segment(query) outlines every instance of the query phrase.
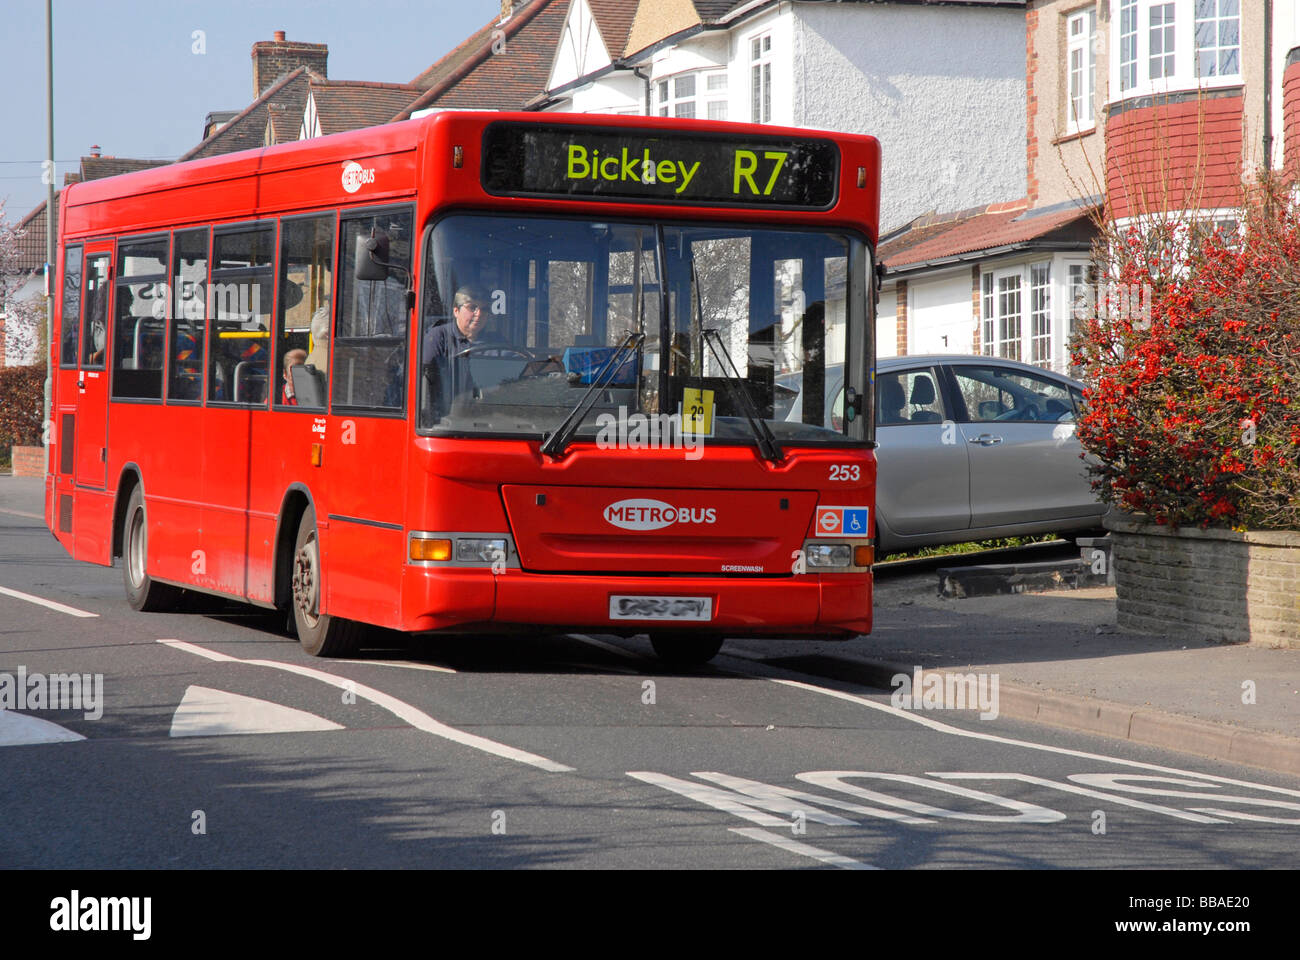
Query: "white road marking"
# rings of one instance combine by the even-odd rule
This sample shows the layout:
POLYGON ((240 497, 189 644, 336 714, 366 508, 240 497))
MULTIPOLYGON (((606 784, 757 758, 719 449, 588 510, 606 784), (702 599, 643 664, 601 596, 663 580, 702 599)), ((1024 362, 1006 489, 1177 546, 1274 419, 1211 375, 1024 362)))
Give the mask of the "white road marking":
POLYGON ((26 512, 0 508, 0 513, 9 514, 25 518, 44 521, 44 516, 26 512))
POLYGON ((1192 822, 1210 824, 1224 824, 1228 821, 1168 807, 1136 800, 1111 793, 1105 793, 1022 773, 936 772, 930 771, 925 775, 947 780, 980 780, 1019 781, 1046 788, 1089 797, 1157 813, 1192 822))
POLYGON ((179 650, 191 653, 204 658, 219 662, 244 662, 238 658, 230 656, 187 642, 174 639, 159 639, 157 642, 179 650))
POLYGON ((861 870, 877 870, 877 867, 797 841, 789 837, 756 828, 740 828, 732 827, 730 831, 751 839, 768 843, 791 853, 812 858, 824 863, 844 869, 861 870))
POLYGON ((781 828, 788 828, 791 820, 779 818, 756 808, 773 806, 769 799, 738 800, 733 792, 650 771, 628 771, 626 775, 643 782, 654 785, 762 826, 781 828))
POLYGON ((79 618, 98 618, 98 614, 82 610, 23 592, 0 586, 0 595, 4 595, 35 604, 79 618))
POLYGON ((84 736, 52 722, 28 715, 7 710, 0 709, 0 747, 85 740, 84 736))
POLYGON ((174 714, 170 731, 170 737, 215 736, 341 730, 344 726, 311 713, 269 701, 200 686, 189 686, 174 714))
POLYGON ((551 772, 572 772, 574 768, 522 750, 476 735, 461 731, 441 723, 417 708, 379 690, 338 675, 317 669, 284 662, 255 659, 247 660, 216 653, 182 641, 172 640, 159 640, 169 646, 211 659, 266 667, 309 677, 351 692, 387 710, 417 729, 490 754, 530 765, 551 772))
MULTIPOLYGON (((804 682, 767 676, 772 682, 843 700, 914 722, 937 732, 1011 746, 1021 747, 1046 752, 1184 776, 1191 776, 1240 787, 1300 797, 1300 791, 1225 777, 1083 751, 1026 741, 953 727, 926 716, 870 700, 864 697, 804 682)), ((758 679, 762 674, 750 674, 758 679)))
POLYGON ((458 671, 450 668, 429 664, 396 661, 376 660, 340 659, 333 662, 342 663, 389 666, 401 668, 453 674, 458 671))

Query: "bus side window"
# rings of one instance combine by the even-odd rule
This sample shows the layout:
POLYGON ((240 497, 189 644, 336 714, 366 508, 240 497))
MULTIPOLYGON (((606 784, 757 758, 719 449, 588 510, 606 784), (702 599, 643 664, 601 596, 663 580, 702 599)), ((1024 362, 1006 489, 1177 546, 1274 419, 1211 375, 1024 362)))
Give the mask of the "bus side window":
POLYGON ((167 282, 169 236, 119 243, 117 287, 115 301, 113 365, 111 394, 113 398, 148 399, 161 400, 163 393, 163 354, 165 342, 165 305, 167 282), (156 307, 161 297, 165 304, 156 307))
POLYGON ((266 407, 270 393, 271 331, 275 228, 273 224, 261 224, 214 233, 210 293, 211 302, 208 401, 266 407))
POLYGON ((332 407, 400 413, 405 407, 409 315, 406 306, 406 293, 412 261, 413 214, 409 206, 343 219, 340 230, 339 290, 332 362, 332 407), (357 239, 365 237, 380 240, 380 250, 387 249, 382 261, 388 265, 386 280, 360 280, 356 278, 357 239))
POLYGON ((199 402, 202 398, 206 319, 206 294, 208 271, 208 230, 202 229, 176 233, 171 272, 172 284, 169 301, 170 332, 168 402, 199 402))
POLYGON ((273 398, 274 404, 324 410, 327 391, 330 351, 331 317, 334 272, 333 267, 334 214, 282 221, 279 269, 279 299, 276 323, 277 348, 274 368, 277 372, 273 398))
POLYGON ((79 338, 82 273, 82 247, 67 247, 65 254, 62 284, 61 339, 60 348, 60 367, 75 368, 77 364, 77 350, 79 338))

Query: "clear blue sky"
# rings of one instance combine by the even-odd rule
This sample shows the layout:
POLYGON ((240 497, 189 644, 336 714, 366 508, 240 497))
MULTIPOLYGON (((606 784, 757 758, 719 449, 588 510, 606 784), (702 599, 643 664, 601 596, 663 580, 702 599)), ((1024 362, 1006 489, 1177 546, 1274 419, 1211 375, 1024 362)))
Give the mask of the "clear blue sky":
MULTIPOLYGON (((242 109, 252 100, 251 45, 282 29, 290 40, 328 43, 330 79, 407 82, 500 12, 498 0, 54 0, 55 138, 58 183, 96 143, 105 155, 173 159, 199 142, 205 117, 210 111, 242 109), (205 54, 193 54, 195 30, 205 31, 205 54)), ((40 164, 46 154, 45 85, 45 0, 4 0, 0 68, 0 197, 7 197, 6 218, 17 221, 45 197, 40 164)))

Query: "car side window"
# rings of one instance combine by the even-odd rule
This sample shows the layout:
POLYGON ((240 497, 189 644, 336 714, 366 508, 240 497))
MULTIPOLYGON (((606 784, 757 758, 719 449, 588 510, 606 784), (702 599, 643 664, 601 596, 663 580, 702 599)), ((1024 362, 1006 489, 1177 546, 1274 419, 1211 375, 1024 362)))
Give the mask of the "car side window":
POLYGON ((938 423, 945 419, 934 371, 928 368, 876 374, 876 426, 886 426, 919 423, 938 423))
POLYGON ((966 419, 971 422, 1073 422, 1075 417, 1074 401, 1067 386, 1054 380, 1008 368, 995 366, 962 366, 953 368, 958 390, 966 408, 966 419))

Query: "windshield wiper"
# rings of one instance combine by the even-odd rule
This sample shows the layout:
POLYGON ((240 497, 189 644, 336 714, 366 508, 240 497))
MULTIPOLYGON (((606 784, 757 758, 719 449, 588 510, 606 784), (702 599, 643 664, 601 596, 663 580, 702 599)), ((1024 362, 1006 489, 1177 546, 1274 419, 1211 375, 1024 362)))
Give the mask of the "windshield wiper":
POLYGON ((586 414, 594 403, 596 392, 604 388, 621 370, 629 358, 624 358, 625 352, 639 348, 645 339, 645 333, 639 332, 627 337, 606 362, 579 401, 553 433, 549 434, 541 447, 541 452, 553 457, 561 457, 586 414))
POLYGON ((773 462, 779 462, 784 456, 783 451, 765 421, 759 418, 746 389, 741 388, 736 382, 743 380, 717 330, 713 328, 703 330, 703 340, 710 348, 723 372, 723 379, 726 384, 734 402, 742 410, 764 458, 773 462))

